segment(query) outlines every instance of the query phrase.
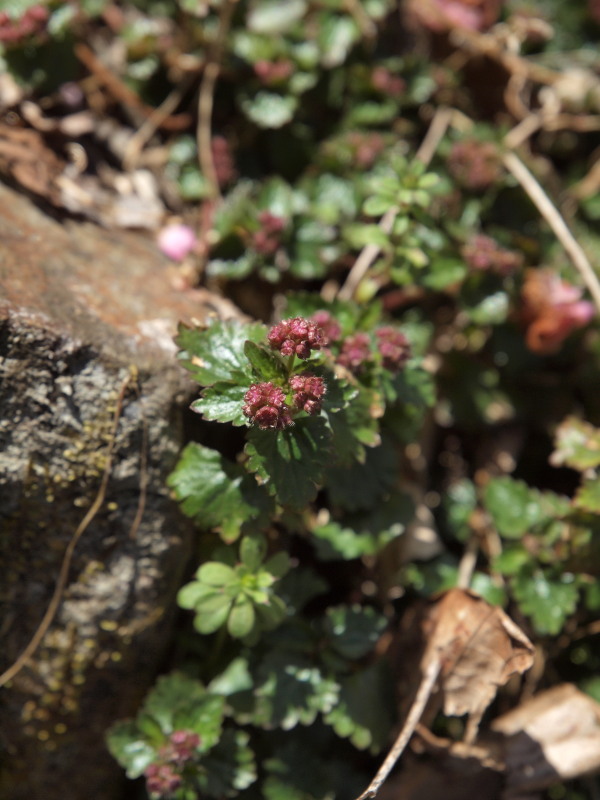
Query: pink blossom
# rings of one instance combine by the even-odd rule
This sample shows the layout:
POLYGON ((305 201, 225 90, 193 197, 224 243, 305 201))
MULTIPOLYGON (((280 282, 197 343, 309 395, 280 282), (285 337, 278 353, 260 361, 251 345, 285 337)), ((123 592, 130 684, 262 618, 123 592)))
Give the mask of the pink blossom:
POLYGON ((185 224, 174 223, 166 226, 159 232, 157 239, 157 243, 160 250, 167 256, 175 261, 182 261, 193 250, 197 243, 197 238, 193 229, 185 224))

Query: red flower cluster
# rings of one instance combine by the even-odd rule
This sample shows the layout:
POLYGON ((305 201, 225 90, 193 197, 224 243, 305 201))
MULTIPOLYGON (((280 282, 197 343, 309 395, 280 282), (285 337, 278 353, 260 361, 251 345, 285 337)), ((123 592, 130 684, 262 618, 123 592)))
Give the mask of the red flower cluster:
POLYGON ((243 414, 249 418, 252 423, 263 429, 271 428, 281 430, 293 425, 290 410, 285 401, 286 397, 284 391, 270 382, 251 385, 244 397, 245 402, 242 408, 243 414))
POLYGON ((337 359, 338 363, 353 372, 360 372, 365 365, 371 358, 371 345, 369 336, 365 333, 359 332, 345 340, 342 345, 341 351, 337 359))
POLYGON ((286 59, 272 62, 265 60, 259 60, 254 65, 254 70, 256 74, 263 83, 267 85, 274 85, 282 83, 288 79, 294 70, 294 64, 289 60, 286 59))
POLYGON ((158 755, 159 760, 149 765, 144 772, 147 788, 149 793, 162 796, 170 795, 180 787, 182 781, 181 770, 185 764, 192 760, 201 741, 199 735, 193 732, 184 730, 179 730, 172 733, 167 744, 160 748, 158 755))
POLYGON ((45 28, 45 24, 49 16, 49 9, 42 5, 34 5, 25 10, 19 19, 11 19, 7 12, 0 12, 0 42, 16 42, 26 37, 39 32, 45 28))
POLYGON ((448 157, 448 168, 453 177, 464 187, 475 192, 484 191, 498 179, 501 173, 500 159, 496 145, 491 142, 482 142, 474 139, 455 142, 448 157))
POLYGON ((410 345, 404 334, 391 326, 385 326, 376 330, 377 346, 382 358, 382 363, 383 367, 393 372, 397 372, 402 369, 410 357, 410 345))
POLYGON ((285 226, 285 219, 274 215, 267 211, 263 211, 258 216, 258 220, 261 226, 259 230, 253 233, 251 239, 251 246, 260 254, 266 256, 272 256, 277 250, 281 243, 281 233, 285 226))
POLYGON ((317 376, 305 375, 296 375, 290 379, 289 384, 293 391, 293 402, 295 407, 303 410, 310 415, 314 415, 320 411, 323 398, 326 393, 326 386, 323 379, 317 376))
POLYGON ((485 235, 475 235, 462 247, 462 254, 465 261, 470 268, 477 271, 492 271, 504 276, 510 274, 522 266, 523 260, 521 254, 502 247, 492 238, 485 235))
POLYGON ((317 324, 321 328, 328 343, 337 341, 341 335, 341 328, 339 324, 327 310, 321 310, 314 313, 311 318, 311 321, 317 324))
POLYGON ((283 321, 272 327, 268 334, 268 339, 270 346, 285 356, 297 355, 301 359, 309 358, 312 350, 319 350, 328 343, 327 339, 321 327, 314 322, 299 317, 283 321))

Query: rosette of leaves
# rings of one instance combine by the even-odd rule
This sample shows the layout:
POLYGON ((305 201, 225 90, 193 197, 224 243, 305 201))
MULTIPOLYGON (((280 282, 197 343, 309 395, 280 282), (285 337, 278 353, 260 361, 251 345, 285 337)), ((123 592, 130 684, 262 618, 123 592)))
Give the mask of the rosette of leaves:
POLYGON ((181 607, 195 611, 194 626, 201 634, 210 634, 225 626, 230 635, 236 638, 256 637, 259 632, 277 626, 285 617, 286 607, 282 599, 275 593, 274 585, 289 569, 289 560, 286 553, 280 552, 265 561, 267 546, 265 538, 260 535, 247 535, 242 539, 239 549, 239 562, 227 563, 228 552, 222 554, 221 560, 205 562, 197 571, 195 579, 179 591, 178 602, 181 607))

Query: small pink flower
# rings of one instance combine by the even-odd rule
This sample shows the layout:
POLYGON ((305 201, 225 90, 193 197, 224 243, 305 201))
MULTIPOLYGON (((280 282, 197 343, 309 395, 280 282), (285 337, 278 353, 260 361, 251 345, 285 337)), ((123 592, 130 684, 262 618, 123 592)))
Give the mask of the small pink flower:
POLYGON ((340 338, 341 332, 341 328, 339 324, 327 310, 320 310, 312 314, 311 321, 315 323, 321 328, 328 343, 336 341, 340 338))
POLYGON ((317 376, 307 375, 295 375, 290 379, 289 384, 293 391, 293 401, 296 408, 301 409, 310 415, 314 415, 320 411, 322 405, 322 401, 326 393, 326 386, 323 379, 317 376))
POLYGON ((376 330, 375 334, 378 340, 377 345, 382 358, 382 363, 383 367, 393 372, 397 372, 401 370, 410 356, 410 345, 404 334, 391 326, 385 326, 376 330))
POLYGON ((371 345, 369 336, 365 333, 359 332, 344 341, 340 354, 337 359, 338 363, 353 372, 360 372, 371 358, 371 345))
POLYGON ((319 350, 328 343, 323 331, 316 323, 300 317, 282 321, 282 322, 272 327, 268 334, 268 340, 271 347, 285 356, 297 355, 301 359, 309 358, 312 350, 319 350))
POLYGON ((294 424, 288 407, 285 402, 286 396, 282 389, 275 386, 270 382, 253 384, 249 388, 244 397, 245 402, 242 408, 243 414, 250 419, 251 423, 262 429, 271 428, 281 430, 294 424))
POLYGON ((171 259, 175 261, 181 261, 193 250, 197 243, 197 238, 195 233, 191 227, 183 224, 171 224, 164 227, 159 233, 157 239, 157 243, 160 250, 171 259))
POLYGON ((478 234, 472 237, 463 247, 461 252, 468 266, 474 271, 492 271, 504 276, 512 273, 522 265, 523 261, 521 254, 502 247, 492 238, 482 234, 478 234))

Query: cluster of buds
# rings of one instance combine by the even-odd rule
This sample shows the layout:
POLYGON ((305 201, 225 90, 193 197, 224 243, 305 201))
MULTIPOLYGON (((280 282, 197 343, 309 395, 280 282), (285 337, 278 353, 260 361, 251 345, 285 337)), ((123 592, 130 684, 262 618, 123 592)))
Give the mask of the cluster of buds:
POLYGON ((293 403, 296 408, 304 411, 310 415, 314 415, 320 411, 323 399, 326 392, 326 387, 322 378, 310 375, 295 375, 290 379, 289 384, 293 392, 293 403))
POLYGON ((281 430, 293 425, 290 409, 286 402, 286 396, 283 390, 270 382, 265 382, 251 385, 245 395, 242 410, 243 414, 249 418, 250 422, 262 429, 274 429, 281 430))
POLYGON ((267 211, 259 212, 258 219, 261 228, 255 232, 251 236, 250 244, 253 249, 260 254, 267 257, 272 256, 280 246, 281 242, 281 233, 285 226, 285 220, 267 211))
POLYGON ((496 181, 501 175, 501 163, 496 145, 491 142, 482 142, 474 139, 460 141, 454 144, 448 158, 448 167, 451 174, 461 185, 469 190, 476 192, 484 191, 496 181))
POLYGON ((265 60, 259 60, 254 65, 254 71, 263 84, 270 86, 280 84, 286 81, 294 71, 294 65, 290 60, 285 59, 273 62, 265 60))
POLYGON ((403 78, 393 73, 384 67, 379 66, 374 68, 371 74, 371 85, 377 91, 388 96, 395 98, 402 96, 405 92, 407 87, 406 82, 403 78))
POLYGON ((371 359, 371 343, 370 338, 367 333, 360 332, 349 337, 343 342, 340 353, 336 359, 339 364, 354 373, 360 373, 371 359))
POLYGON ((561 280, 551 269, 532 269, 527 272, 521 294, 523 303, 522 310, 522 319, 526 326, 526 344, 532 351, 542 355, 556 352, 566 337, 572 332, 588 324, 595 314, 594 304, 581 298, 583 293, 581 289, 561 280))
POLYGON ((158 751, 158 760, 147 767, 144 773, 148 792, 152 795, 160 797, 170 796, 182 785, 182 771, 185 765, 194 759, 196 752, 201 740, 197 733, 180 729, 171 734, 167 743, 158 751))
POLYGON ((296 317, 282 322, 272 327, 268 334, 268 340, 271 348, 277 350, 284 356, 290 356, 295 355, 302 359, 309 359, 312 350, 318 350, 327 345, 328 341, 321 327, 316 323, 300 317, 296 317))
POLYGON ((522 266, 523 262, 522 255, 514 251, 501 247, 496 240, 485 235, 479 234, 471 238, 463 247, 461 253, 467 265, 474 271, 490 271, 505 276, 511 274, 522 266))
POLYGON ((39 3, 26 9, 19 19, 12 19, 7 12, 0 12, 0 42, 10 43, 19 41, 27 37, 40 32, 44 29, 49 16, 49 9, 39 3))
POLYGON ((391 326, 383 326, 377 329, 373 339, 365 332, 359 332, 341 341, 341 327, 329 311, 317 311, 310 319, 298 317, 282 321, 271 328, 267 337, 271 347, 292 360, 288 364, 288 377, 285 385, 277 385, 270 381, 251 385, 245 394, 242 411, 252 424, 262 429, 282 430, 294 424, 293 416, 300 411, 312 416, 320 412, 327 388, 323 378, 306 372, 292 373, 294 357, 309 359, 311 351, 325 348, 331 343, 336 343, 335 352, 326 351, 337 364, 358 375, 370 364, 379 364, 389 372, 398 372, 403 368, 410 356, 410 345, 403 333, 391 326))
POLYGON ((410 345, 405 335, 392 326, 385 326, 376 330, 377 346, 382 358, 382 366, 386 369, 392 372, 398 372, 403 368, 410 357, 410 345))
POLYGON ((347 136, 346 140, 352 152, 352 156, 355 163, 359 168, 367 168, 373 165, 378 156, 385 148, 385 140, 379 133, 373 132, 366 133, 358 131, 352 131, 347 136))

